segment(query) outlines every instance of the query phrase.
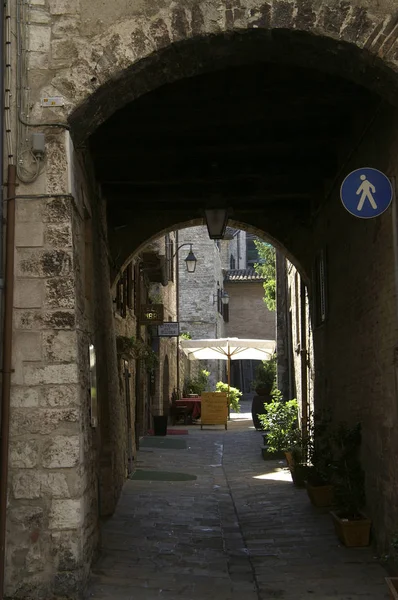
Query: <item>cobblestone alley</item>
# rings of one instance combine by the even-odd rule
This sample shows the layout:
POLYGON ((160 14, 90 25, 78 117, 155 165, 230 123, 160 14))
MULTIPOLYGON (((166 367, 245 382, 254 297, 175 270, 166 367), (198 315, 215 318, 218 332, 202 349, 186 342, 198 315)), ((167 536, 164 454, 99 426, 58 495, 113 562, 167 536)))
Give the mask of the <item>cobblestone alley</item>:
POLYGON ((127 482, 115 515, 104 525, 102 554, 93 571, 88 597, 92 599, 135 600, 175 599, 264 600, 279 598, 284 600, 323 599, 349 600, 360 599, 380 600, 387 597, 384 579, 386 574, 375 558, 371 549, 346 549, 337 543, 330 516, 311 507, 305 490, 295 488, 281 461, 262 461, 260 450, 262 436, 253 429, 250 415, 242 413, 238 418, 234 414, 227 432, 218 427, 201 431, 198 426, 188 427, 190 434, 155 438, 146 438, 139 453, 137 468, 141 474, 151 470, 155 479, 163 476, 168 481, 132 479, 127 482), (198 479, 170 481, 176 473, 194 475, 198 479), (151 443, 170 444, 177 447, 151 447, 151 443))

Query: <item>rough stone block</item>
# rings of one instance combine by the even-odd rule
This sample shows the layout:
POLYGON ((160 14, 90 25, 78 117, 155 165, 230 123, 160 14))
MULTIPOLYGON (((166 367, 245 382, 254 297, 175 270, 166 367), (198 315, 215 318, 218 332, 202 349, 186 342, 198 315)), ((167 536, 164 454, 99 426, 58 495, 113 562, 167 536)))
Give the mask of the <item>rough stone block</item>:
POLYGON ((44 386, 42 397, 40 400, 40 405, 43 406, 56 408, 71 407, 77 406, 79 403, 79 389, 77 385, 54 385, 50 386, 44 386))
POLYGON ((39 446, 37 440, 28 440, 18 441, 14 440, 10 446, 10 467, 15 468, 32 469, 38 464, 39 446))
POLYGON ((58 565, 59 571, 73 570, 77 568, 82 559, 80 535, 78 531, 63 531, 61 532, 55 532, 51 534, 52 552, 58 565))
POLYGON ((47 70, 49 66, 49 57, 47 53, 37 52, 29 52, 27 58, 28 64, 28 68, 33 71, 34 70, 47 70))
POLYGON ((62 67, 68 65, 76 59, 78 55, 78 50, 75 42, 71 39, 58 39, 51 42, 51 52, 52 58, 51 63, 52 67, 62 67))
POLYGON ((44 514, 43 508, 36 506, 20 506, 9 509, 10 519, 11 523, 15 524, 20 525, 22 530, 29 530, 39 528, 41 528, 43 524, 44 514))
POLYGON ((42 344, 41 335, 39 332, 27 331, 17 331, 14 333, 13 344, 13 357, 18 356, 20 359, 28 361, 37 361, 42 359, 42 344))
POLYGON ((45 435, 55 431, 58 427, 64 423, 70 428, 72 423, 78 423, 79 414, 77 409, 44 409, 14 408, 11 413, 10 426, 10 432, 11 436, 19 436, 29 434, 41 434, 45 435))
POLYGON ((11 400, 10 402, 12 407, 27 408, 33 408, 39 406, 40 391, 38 388, 21 386, 12 386, 11 391, 11 400))
POLYGON ((45 304, 51 308, 73 309, 75 306, 75 284, 73 278, 52 278, 45 281, 45 304))
POLYGON ((49 26, 39 25, 31 25, 29 29, 30 34, 29 37, 30 41, 30 45, 29 50, 36 52, 41 52, 45 53, 49 52, 50 48, 51 34, 51 29, 49 26))
POLYGON ((31 223, 24 222, 18 223, 17 221, 15 232, 15 243, 17 247, 40 247, 44 245, 44 223, 36 223, 33 227, 31 223))
POLYGON ((72 258, 71 254, 60 249, 48 250, 24 249, 17 249, 16 256, 16 271, 18 276, 37 277, 51 277, 68 276, 72 271, 72 258))
POLYGON ((79 12, 80 4, 79 0, 50 0, 50 13, 54 15, 73 14, 79 12))
POLYGON ((80 440, 79 436, 56 436, 43 447, 42 461, 44 468, 53 468, 74 467, 79 463, 80 451, 80 440))
POLYGON ((21 199, 16 199, 16 222, 20 223, 25 222, 36 223, 34 224, 42 223, 44 203, 44 201, 40 199, 31 200, 21 199))
POLYGON ((55 224, 48 224, 46 228, 45 235, 45 241, 47 245, 56 248, 67 248, 72 246, 72 238, 71 225, 68 223, 59 223, 55 224))
POLYGON ((38 280, 16 279, 14 295, 14 306, 17 308, 40 308, 44 301, 44 281, 38 280))
POLYGON ((14 475, 12 479, 12 488, 15 499, 31 499, 48 496, 54 498, 66 498, 70 497, 69 490, 65 474, 61 473, 49 473, 29 470, 19 472, 14 475))
POLYGON ((67 529, 65 530, 75 529, 81 526, 82 520, 82 499, 74 500, 75 499, 61 500, 56 500, 58 499, 52 501, 49 521, 49 528, 52 529, 67 529))
POLYGON ((63 222, 70 223, 72 214, 71 207, 71 202, 69 199, 59 198, 54 198, 46 201, 44 212, 44 222, 54 223, 58 222, 59 223, 63 222))
POLYGON ((57 331, 53 332, 43 332, 43 341, 44 357, 50 362, 71 362, 77 360, 77 343, 76 332, 72 331, 57 331))
POLYGON ((40 24, 47 24, 51 22, 51 17, 45 10, 38 8, 34 9, 31 9, 29 15, 29 19, 31 23, 40 24))
POLYGON ((79 22, 77 18, 68 16, 69 17, 61 17, 57 19, 57 22, 53 23, 52 34, 54 39, 59 37, 64 38, 71 35, 74 35, 78 29, 79 25, 79 22))
POLYGON ((26 385, 54 384, 73 383, 78 383, 78 369, 76 363, 71 363, 69 364, 65 364, 41 366, 34 366, 28 365, 24 366, 24 381, 26 385))

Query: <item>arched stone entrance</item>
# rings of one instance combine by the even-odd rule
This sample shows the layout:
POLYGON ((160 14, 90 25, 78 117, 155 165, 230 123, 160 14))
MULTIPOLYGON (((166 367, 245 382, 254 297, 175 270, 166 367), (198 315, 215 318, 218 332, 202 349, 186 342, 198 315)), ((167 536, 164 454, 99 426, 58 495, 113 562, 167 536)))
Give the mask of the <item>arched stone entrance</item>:
MULTIPOLYGON (((36 189, 21 185, 20 192, 30 197, 18 199, 17 265, 11 455, 8 575, 10 595, 18 597, 39 593, 45 596, 75 594, 82 588, 98 541, 98 446, 107 448, 106 467, 111 473, 113 505, 123 482, 122 447, 111 439, 124 417, 117 401, 118 387, 112 300, 108 289, 129 257, 150 239, 181 224, 200 224, 207 199, 233 207, 230 223, 272 239, 301 269, 314 296, 311 279, 318 252, 328 249, 329 319, 315 328, 316 392, 319 405, 333 405, 338 416, 362 420, 364 428, 363 458, 367 469, 368 501, 381 547, 396 519, 394 456, 398 446, 393 433, 396 420, 395 366, 396 323, 392 220, 390 211, 377 220, 361 223, 345 213, 338 200, 338 182, 343 173, 367 163, 395 176, 398 140, 395 135, 398 61, 396 20, 389 0, 370 10, 367 2, 350 5, 328 1, 252 1, 249 7, 227 1, 198 2, 184 9, 166 1, 166 8, 134 7, 126 16, 118 2, 94 16, 91 1, 82 0, 80 7, 71 2, 50 4, 48 25, 33 26, 30 77, 34 97, 30 116, 47 134, 47 163, 36 189), (247 197, 253 173, 245 170, 240 185, 224 186, 235 170, 231 159, 220 177, 210 168, 201 179, 202 194, 194 196, 195 177, 167 197, 168 168, 158 188, 167 201, 154 203, 156 180, 144 185, 147 195, 137 193, 137 180, 146 159, 134 128, 128 139, 127 171, 137 160, 136 172, 131 169, 135 192, 118 191, 116 178, 106 185, 103 150, 119 159, 114 175, 127 170, 117 154, 124 118, 155 136, 156 102, 162 121, 171 114, 163 109, 176 98, 195 99, 196 90, 207 93, 223 82, 228 90, 233 80, 249 92, 244 104, 246 110, 251 96, 259 114, 261 146, 253 156, 255 180, 262 172, 266 180, 247 197), (295 140, 309 136, 304 117, 306 104, 317 113, 314 148, 304 149, 288 141, 273 164, 278 141, 272 135, 268 150, 264 147, 267 100, 282 120, 296 125, 295 140), (98 381, 107 400, 101 407, 105 431, 91 430, 87 404, 86 343, 94 336, 102 368, 98 381), (287 104, 285 117, 275 92, 294 77, 297 88, 287 87, 282 99, 292 98, 300 83, 301 102, 287 104), (293 163, 308 164, 305 190, 294 190, 293 163), (66 106, 48 113, 39 99, 55 94, 63 95, 66 106), (326 147, 335 128, 338 138, 331 157, 321 143, 323 121, 326 147), (26 580, 21 582, 20 547, 25 549, 26 580), (255 89, 258 81, 271 80, 272 93, 255 89), (316 186, 309 185, 313 160, 316 186), (62 131, 68 120, 72 141, 62 131), (83 249, 92 240, 93 257, 83 249), (26 344, 35 337, 38 347, 26 344), (276 194, 288 182, 283 195, 276 194), (40 530, 40 543, 33 533, 40 530)), ((164 154, 166 164, 177 171, 189 135, 176 119, 173 153, 164 154)), ((237 127, 238 101, 228 120, 220 109, 221 136, 237 127)), ((241 163, 256 145, 253 133, 246 141, 241 163)), ((205 111, 200 111, 198 122, 209 135, 205 111)), ((251 131, 245 109, 242 129, 251 131)), ((228 139, 224 152, 231 152, 234 142, 228 139)), ((220 108, 206 96, 207 108, 220 108)), ((204 154, 194 165, 204 169, 204 154)), ((180 167, 180 179, 189 170, 180 167)))

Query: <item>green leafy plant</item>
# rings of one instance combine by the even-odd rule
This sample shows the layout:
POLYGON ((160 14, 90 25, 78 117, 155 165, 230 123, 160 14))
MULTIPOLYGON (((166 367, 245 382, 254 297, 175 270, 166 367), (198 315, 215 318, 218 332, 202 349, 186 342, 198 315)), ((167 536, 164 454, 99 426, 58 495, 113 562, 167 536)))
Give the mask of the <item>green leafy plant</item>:
POLYGON ((118 355, 125 358, 131 358, 144 361, 146 366, 147 370, 151 371, 158 365, 159 359, 157 355, 148 344, 141 339, 138 339, 133 336, 132 337, 122 336, 117 336, 116 341, 116 346, 118 355))
MULTIPOLYGON (((229 402, 230 408, 236 412, 240 412, 240 399, 243 394, 239 389, 233 387, 229 387, 229 402)), ((220 381, 216 385, 216 392, 226 392, 228 395, 228 384, 220 381)))
POLYGON ((364 472, 361 466, 359 458, 359 453, 361 442, 361 426, 358 422, 353 427, 343 422, 337 425, 332 434, 333 455, 332 470, 332 482, 334 486, 334 494, 340 517, 355 519, 361 518, 361 510, 365 504, 364 472))
POLYGON ((275 248, 268 243, 257 240, 255 240, 255 244, 261 261, 253 266, 255 270, 264 280, 263 286, 264 290, 264 301, 267 307, 271 311, 276 311, 276 255, 275 248))
POLYGON ((184 332, 181 332, 179 337, 182 339, 189 340, 193 338, 189 332, 182 331, 184 332))
POLYGON ((308 437, 306 444, 308 460, 311 466, 308 476, 308 481, 313 485, 325 485, 330 483, 333 475, 333 467, 332 420, 330 412, 324 410, 322 413, 315 415, 311 413, 308 420, 308 437))
POLYGON ((290 451, 294 450, 298 452, 301 446, 301 432, 298 426, 298 404, 296 398, 287 402, 283 402, 274 397, 271 403, 264 405, 265 411, 265 415, 259 415, 259 419, 262 425, 263 429, 267 431, 267 436, 268 450, 271 452, 290 451))
POLYGON ((256 377, 252 384, 252 388, 256 390, 263 391, 268 394, 270 394, 275 390, 276 386, 276 381, 277 359, 276 354, 269 360, 265 360, 260 363, 256 368, 256 377))
POLYGON ((204 369, 199 372, 199 374, 195 377, 191 378, 185 381, 184 388, 184 395, 193 394, 201 395, 201 393, 207 389, 208 385, 208 380, 210 372, 204 369))

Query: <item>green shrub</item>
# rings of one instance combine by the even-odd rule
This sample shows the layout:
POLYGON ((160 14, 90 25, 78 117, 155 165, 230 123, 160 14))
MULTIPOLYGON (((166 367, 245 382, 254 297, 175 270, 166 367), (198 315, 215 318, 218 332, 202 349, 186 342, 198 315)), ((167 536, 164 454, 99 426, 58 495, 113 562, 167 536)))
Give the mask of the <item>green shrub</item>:
POLYGON ((262 388, 269 391, 270 394, 275 387, 276 383, 276 377, 277 361, 276 354, 269 360, 265 360, 260 363, 256 368, 256 375, 255 379, 252 383, 252 387, 254 390, 262 388))
POLYGON ((265 415, 259 415, 259 419, 262 425, 263 429, 267 431, 267 436, 268 448, 270 452, 288 451, 301 446, 301 432, 298 427, 298 404, 296 398, 287 402, 283 402, 274 397, 272 402, 264 405, 265 411, 265 415))
MULTIPOLYGON (((243 394, 239 389, 230 386, 229 391, 229 400, 230 408, 236 412, 240 412, 240 399, 243 394)), ((220 381, 216 385, 216 392, 226 392, 228 395, 228 384, 220 381)))
POLYGON ((208 379, 210 372, 204 369, 199 372, 199 373, 196 377, 189 379, 185 382, 184 389, 184 395, 191 394, 196 394, 201 395, 201 393, 207 389, 208 385, 208 379))

